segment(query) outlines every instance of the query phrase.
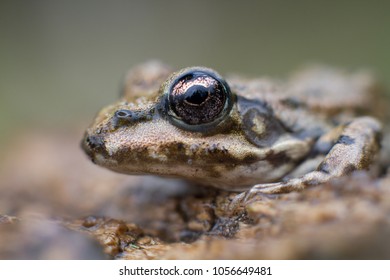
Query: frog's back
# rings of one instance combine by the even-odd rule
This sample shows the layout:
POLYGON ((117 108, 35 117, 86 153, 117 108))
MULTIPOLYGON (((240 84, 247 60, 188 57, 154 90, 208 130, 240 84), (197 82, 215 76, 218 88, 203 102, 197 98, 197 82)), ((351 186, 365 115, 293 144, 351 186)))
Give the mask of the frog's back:
POLYGON ((376 81, 370 73, 366 71, 362 71, 351 73, 325 66, 311 66, 303 69, 290 76, 287 80, 281 80, 268 78, 252 79, 246 79, 236 76, 231 76, 228 80, 233 92, 246 99, 253 100, 260 100, 267 104, 272 109, 275 116, 287 127, 293 131, 300 131, 304 130, 322 134, 327 127, 327 123, 339 123, 347 121, 358 114, 369 112, 373 106, 373 95, 377 89, 377 85, 376 81))
POLYGON ((291 76, 287 84, 287 91, 289 95, 294 96, 304 101, 311 110, 321 111, 331 115, 343 111, 360 112, 370 110, 373 98, 372 97, 377 88, 377 83, 372 74, 367 71, 359 71, 351 73, 330 67, 322 66, 315 66, 297 72, 291 76))
POLYGON ((334 115, 342 111, 359 112, 369 110, 373 99, 372 96, 378 87, 376 81, 368 71, 361 71, 350 73, 334 68, 323 66, 311 66, 296 72, 286 80, 280 80, 268 78, 254 79, 250 80, 241 78, 237 76, 232 76, 228 81, 231 86, 233 91, 240 95, 250 99, 260 99, 265 101, 272 105, 277 105, 284 104, 295 108, 304 106, 308 110, 328 115, 334 115))

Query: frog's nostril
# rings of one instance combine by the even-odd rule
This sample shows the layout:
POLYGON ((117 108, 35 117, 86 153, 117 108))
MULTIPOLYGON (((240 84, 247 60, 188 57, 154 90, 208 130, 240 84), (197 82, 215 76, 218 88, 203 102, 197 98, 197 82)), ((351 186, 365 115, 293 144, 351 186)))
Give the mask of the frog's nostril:
POLYGON ((153 117, 154 112, 154 108, 148 108, 150 109, 142 110, 133 110, 121 109, 116 111, 111 121, 112 129, 116 129, 123 126, 128 126, 134 124, 138 122, 151 120, 153 117))
POLYGON ((124 119, 131 118, 132 116, 132 112, 128 110, 119 110, 115 112, 115 116, 118 118, 122 118, 124 119))

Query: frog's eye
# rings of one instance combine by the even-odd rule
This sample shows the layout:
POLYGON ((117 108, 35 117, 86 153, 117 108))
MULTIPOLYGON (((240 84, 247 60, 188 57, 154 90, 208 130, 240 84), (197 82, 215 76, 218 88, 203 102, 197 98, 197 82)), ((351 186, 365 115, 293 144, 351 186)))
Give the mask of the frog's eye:
POLYGON ((215 125, 222 120, 231 108, 232 104, 232 98, 230 90, 226 82, 216 73, 210 69, 200 68, 189 68, 180 72, 179 75, 172 79, 167 92, 168 113, 173 119, 177 123, 186 129, 195 130, 201 129, 206 125, 215 125))

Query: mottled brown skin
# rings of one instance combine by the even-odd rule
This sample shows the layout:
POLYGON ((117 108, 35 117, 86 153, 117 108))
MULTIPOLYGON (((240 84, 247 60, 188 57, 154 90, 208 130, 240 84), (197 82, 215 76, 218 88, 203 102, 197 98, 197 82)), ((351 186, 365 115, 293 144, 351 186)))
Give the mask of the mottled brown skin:
MULTIPOLYGON (((177 77, 190 70, 187 68, 172 74, 169 67, 157 62, 150 62, 134 68, 127 77, 120 101, 101 110, 92 125, 87 129, 82 145, 89 157, 97 164, 118 172, 130 174, 149 174, 186 179, 204 185, 230 190, 249 190, 238 195, 232 205, 251 200, 260 193, 276 194, 300 190, 350 173, 355 170, 368 169, 378 153, 381 125, 373 117, 355 117, 356 112, 369 109, 371 88, 375 85, 368 73, 347 74, 336 70, 322 67, 308 69, 284 82, 266 78, 248 80, 238 77, 228 77, 226 81, 231 90, 231 103, 227 104, 214 122, 198 126, 185 124, 172 112, 166 101, 169 89, 177 77)), ((194 68, 209 71, 217 77, 223 79, 209 68, 194 68)))

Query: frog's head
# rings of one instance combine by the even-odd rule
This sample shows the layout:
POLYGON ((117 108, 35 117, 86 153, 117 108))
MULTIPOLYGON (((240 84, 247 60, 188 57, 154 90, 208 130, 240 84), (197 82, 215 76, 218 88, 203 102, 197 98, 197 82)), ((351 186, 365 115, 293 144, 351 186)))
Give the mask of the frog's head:
POLYGON ((133 70, 127 78, 123 96, 120 101, 101 110, 93 123, 86 131, 82 146, 92 161, 97 164, 118 172, 130 174, 150 174, 182 178, 214 186, 235 189, 246 187, 253 183, 261 175, 261 181, 272 181, 286 173, 291 167, 287 161, 275 168, 275 159, 288 157, 287 151, 281 151, 284 141, 276 145, 284 129, 270 117, 272 112, 260 103, 256 104, 256 111, 252 110, 252 102, 242 100, 241 110, 237 104, 238 97, 230 88, 226 81, 215 71, 202 67, 185 68, 170 75, 166 67, 157 63, 150 63, 133 70))

